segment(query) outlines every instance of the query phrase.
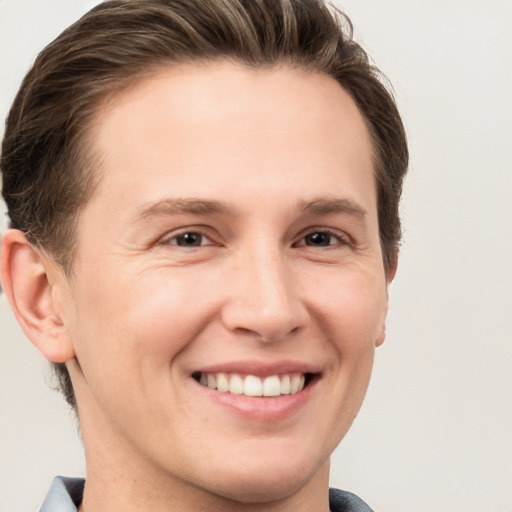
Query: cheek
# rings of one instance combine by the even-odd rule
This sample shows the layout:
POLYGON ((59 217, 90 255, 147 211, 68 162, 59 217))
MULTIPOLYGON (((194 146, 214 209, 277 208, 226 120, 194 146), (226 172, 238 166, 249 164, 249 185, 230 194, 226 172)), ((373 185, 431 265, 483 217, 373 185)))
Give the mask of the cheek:
POLYGON ((136 284, 119 289, 98 301, 98 295, 95 303, 88 306, 95 310, 84 317, 94 320, 88 322, 90 331, 86 339, 88 344, 92 339, 97 351, 101 350, 120 360, 140 361, 142 365, 152 362, 168 366, 173 356, 183 349, 187 344, 204 327, 204 318, 208 315, 200 300, 192 300, 190 293, 191 286, 181 286, 178 282, 154 284, 138 280, 136 284), (116 303, 112 305, 112 295, 118 296, 116 303), (100 348, 97 344, 102 339, 100 348))
POLYGON ((77 296, 77 310, 80 314, 74 323, 72 335, 76 346, 77 359, 83 373, 89 403, 93 400, 107 417, 122 430, 124 423, 135 425, 143 424, 149 411, 155 420, 163 416, 167 422, 160 398, 169 404, 175 399, 173 381, 179 377, 180 365, 176 364, 182 351, 189 345, 204 327, 211 309, 207 300, 193 299, 191 292, 196 289, 188 283, 158 279, 139 279, 129 283, 124 282, 118 277, 107 282, 97 283, 94 291, 77 296))
POLYGON ((376 277, 372 272, 347 273, 339 272, 330 280, 322 301, 323 307, 318 308, 319 313, 318 324, 323 331, 326 342, 326 350, 330 350, 332 355, 329 359, 332 365, 327 373, 328 383, 333 392, 330 396, 330 408, 337 420, 333 422, 333 434, 339 429, 342 435, 348 430, 362 403, 369 383, 372 370, 376 344, 386 312, 387 300, 385 281, 376 277))
POLYGON ((333 437, 341 439, 349 429, 363 402, 371 376, 377 339, 378 339, 386 309, 386 290, 374 281, 354 278, 353 280, 346 279, 338 281, 331 290, 328 312, 329 319, 321 322, 328 331, 325 338, 330 341, 333 354, 331 371, 328 376, 332 392, 328 409, 332 411, 336 420, 332 422, 333 437))
MULTIPOLYGON (((115 379, 118 384, 133 390, 132 398, 139 397, 141 403, 147 400, 149 394, 155 397, 155 390, 161 390, 166 397, 173 395, 173 389, 177 389, 186 369, 182 364, 194 343, 208 327, 218 312, 219 288, 201 278, 201 272, 187 272, 183 269, 163 269, 153 273, 148 272, 127 285, 117 280, 118 287, 111 286, 110 290, 120 297, 115 306, 109 305, 107 314, 96 315, 95 333, 90 332, 89 339, 101 340, 100 344, 95 340, 95 353, 102 352, 105 356, 100 369, 91 350, 88 354, 89 368, 102 386, 109 386, 109 378, 115 379)), ((100 302, 105 303, 113 293, 109 293, 100 302)))
POLYGON ((140 280, 131 297, 125 317, 127 323, 126 328, 137 350, 144 354, 152 353, 156 356, 161 355, 169 356, 178 353, 190 343, 205 327, 215 312, 216 302, 215 293, 211 294, 207 290, 218 288, 214 287, 201 286, 198 272, 195 276, 190 273, 179 272, 160 272, 145 281, 140 280))
POLYGON ((317 303, 316 310, 319 317, 318 322, 321 328, 327 330, 326 335, 337 348, 340 354, 345 358, 352 354, 356 357, 359 352, 368 350, 369 346, 374 349, 375 343, 379 336, 386 315, 387 305, 387 297, 385 279, 376 276, 371 272, 345 272, 341 271, 334 274, 326 281, 321 293, 317 293, 315 301, 317 303))

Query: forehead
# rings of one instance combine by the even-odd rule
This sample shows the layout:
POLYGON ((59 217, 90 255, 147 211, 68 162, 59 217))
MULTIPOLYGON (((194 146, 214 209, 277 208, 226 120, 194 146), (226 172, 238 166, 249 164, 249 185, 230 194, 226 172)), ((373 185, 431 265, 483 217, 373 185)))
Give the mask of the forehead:
POLYGON ((115 202, 124 188, 137 189, 137 201, 150 201, 166 187, 177 195, 190 195, 189 185, 195 184, 198 194, 216 196, 213 182, 243 185, 247 189, 271 189, 280 185, 283 175, 287 176, 290 185, 302 183, 304 189, 314 189, 324 168, 340 171, 324 174, 323 188, 343 181, 344 169, 352 170, 352 178, 357 174, 366 178, 358 185, 374 190, 372 145, 365 122, 351 98, 336 81, 325 75, 298 68, 280 67, 265 69, 253 69, 227 62, 166 67, 112 96, 100 106, 88 138, 101 163, 100 183, 91 200, 115 202))

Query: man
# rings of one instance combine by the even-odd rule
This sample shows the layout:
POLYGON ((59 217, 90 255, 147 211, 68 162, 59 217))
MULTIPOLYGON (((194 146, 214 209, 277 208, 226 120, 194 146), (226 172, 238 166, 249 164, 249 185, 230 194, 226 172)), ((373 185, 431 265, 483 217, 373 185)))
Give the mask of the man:
POLYGON ((42 510, 212 510, 274 510, 285 511, 370 510, 358 497, 339 491, 328 492, 330 454, 347 432, 362 402, 371 372, 375 347, 384 341, 389 285, 395 274, 400 231, 398 204, 407 162, 407 145, 397 109, 362 50, 351 38, 350 27, 317 0, 286 1, 115 0, 101 4, 68 29, 42 52, 25 80, 9 114, 2 150, 3 191, 12 225, 2 240, 2 280, 15 314, 26 335, 54 365, 65 395, 78 414, 86 453, 87 481, 56 479, 42 510))

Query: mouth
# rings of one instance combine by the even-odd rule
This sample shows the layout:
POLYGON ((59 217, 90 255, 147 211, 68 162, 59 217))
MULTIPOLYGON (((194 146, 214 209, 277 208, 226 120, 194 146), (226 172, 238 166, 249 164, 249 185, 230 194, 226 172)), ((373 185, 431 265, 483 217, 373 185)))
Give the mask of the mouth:
POLYGON ((236 373, 218 372, 193 372, 192 377, 201 385, 207 387, 220 393, 227 393, 235 395, 242 395, 248 397, 276 397, 286 395, 293 395, 300 392, 309 385, 319 375, 311 373, 290 373, 271 375, 264 377, 249 374, 245 375, 236 373))

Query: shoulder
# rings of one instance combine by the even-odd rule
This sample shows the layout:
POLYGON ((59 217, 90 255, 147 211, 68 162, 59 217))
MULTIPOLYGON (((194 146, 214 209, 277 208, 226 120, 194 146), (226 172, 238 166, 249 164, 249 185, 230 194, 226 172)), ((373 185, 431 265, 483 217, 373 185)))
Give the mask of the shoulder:
POLYGON ((362 500, 357 496, 349 492, 331 488, 329 491, 329 500, 331 512, 373 512, 371 508, 362 500))
POLYGON ((72 478, 57 476, 53 480, 48 493, 41 507, 40 512, 76 512, 82 500, 82 498, 85 480, 81 478, 72 478))

